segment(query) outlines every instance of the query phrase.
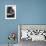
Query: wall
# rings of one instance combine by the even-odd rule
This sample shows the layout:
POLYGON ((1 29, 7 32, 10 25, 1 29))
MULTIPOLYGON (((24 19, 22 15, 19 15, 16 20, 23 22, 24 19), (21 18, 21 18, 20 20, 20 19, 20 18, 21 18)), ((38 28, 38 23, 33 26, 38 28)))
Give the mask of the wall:
POLYGON ((19 24, 46 24, 46 0, 18 0, 16 1, 17 7, 17 20, 19 24))
MULTIPOLYGON (((8 42, 7 35, 8 37, 9 32, 13 31, 18 32, 17 28, 17 24, 46 24, 46 0, 0 0, 0 45, 2 43, 3 44, 7 44, 8 42), (5 5, 8 4, 16 4, 16 16, 17 16, 16 20, 5 20, 5 5)), ((17 39, 16 42, 17 44, 17 39)), ((16 32, 16 34, 17 34, 17 33, 16 32)))
MULTIPOLYGON (((8 4, 15 5, 16 4, 16 0, 0 0, 0 44, 7 44, 9 42, 8 37, 9 33, 12 32, 16 32, 16 36, 17 34, 17 20, 6 20, 5 17, 5 5, 10 5, 8 4)), ((15 42, 17 43, 17 41, 18 43, 17 38, 15 42)))

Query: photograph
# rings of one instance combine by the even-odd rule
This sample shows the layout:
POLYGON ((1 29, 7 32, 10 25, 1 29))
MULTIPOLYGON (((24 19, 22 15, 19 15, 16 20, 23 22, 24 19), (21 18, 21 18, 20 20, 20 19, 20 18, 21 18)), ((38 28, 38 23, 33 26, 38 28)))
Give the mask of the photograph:
POLYGON ((16 19, 16 5, 5 5, 5 19, 16 19))

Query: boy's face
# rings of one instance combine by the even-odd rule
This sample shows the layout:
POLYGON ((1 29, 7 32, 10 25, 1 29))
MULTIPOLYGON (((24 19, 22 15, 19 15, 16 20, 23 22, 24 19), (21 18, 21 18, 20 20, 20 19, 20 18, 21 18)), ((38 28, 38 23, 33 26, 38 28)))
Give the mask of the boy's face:
POLYGON ((10 9, 10 13, 12 13, 12 9, 10 9))

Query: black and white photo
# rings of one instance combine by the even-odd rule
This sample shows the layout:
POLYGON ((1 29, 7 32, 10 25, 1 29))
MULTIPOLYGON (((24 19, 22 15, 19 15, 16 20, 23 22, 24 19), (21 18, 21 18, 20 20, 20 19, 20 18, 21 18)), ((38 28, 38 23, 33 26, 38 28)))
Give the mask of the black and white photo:
POLYGON ((5 19, 16 19, 16 5, 5 5, 5 19))

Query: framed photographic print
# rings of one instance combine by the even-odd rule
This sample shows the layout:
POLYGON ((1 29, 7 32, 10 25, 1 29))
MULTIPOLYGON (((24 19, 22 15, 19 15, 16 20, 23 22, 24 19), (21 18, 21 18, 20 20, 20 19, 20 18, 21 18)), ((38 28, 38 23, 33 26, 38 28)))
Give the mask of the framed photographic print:
POLYGON ((16 19, 16 5, 5 5, 5 19, 16 19))

